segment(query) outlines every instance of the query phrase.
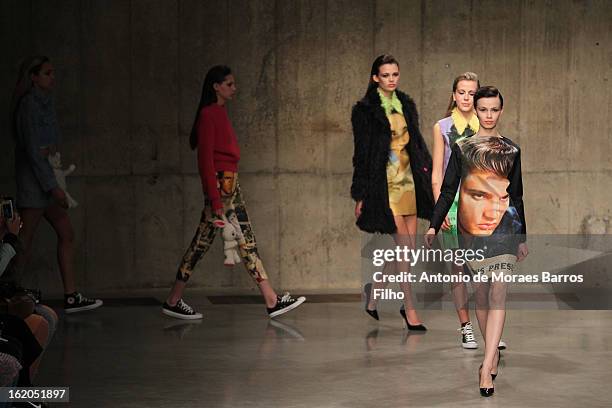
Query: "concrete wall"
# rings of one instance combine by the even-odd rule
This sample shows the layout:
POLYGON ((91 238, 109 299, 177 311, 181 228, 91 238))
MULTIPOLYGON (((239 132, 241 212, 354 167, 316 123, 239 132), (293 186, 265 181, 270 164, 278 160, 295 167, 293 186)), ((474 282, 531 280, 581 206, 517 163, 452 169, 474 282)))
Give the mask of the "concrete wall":
MULTIPOLYGON (((30 53, 49 54, 57 69, 57 103, 63 137, 62 153, 66 164, 74 162, 79 170, 69 181, 71 193, 82 205, 70 213, 77 233, 77 265, 80 283, 94 291, 165 287, 171 282, 178 262, 193 233, 203 203, 194 154, 188 148, 187 139, 205 70, 214 63, 228 63, 235 71, 240 94, 228 108, 242 148, 241 177, 265 265, 275 287, 336 290, 360 286, 359 234, 353 223, 353 205, 348 194, 351 176, 352 139, 349 118, 351 105, 364 93, 372 59, 382 52, 394 54, 402 64, 402 88, 414 97, 420 110, 422 131, 431 147, 431 124, 444 113, 453 76, 469 69, 480 74, 483 84, 495 84, 504 92, 506 104, 503 132, 522 146, 528 224, 531 233, 581 233, 586 217, 610 215, 612 92, 612 7, 608 1, 355 1, 121 0, 42 1, 3 0, 0 4, 1 83, 0 112, 6 113, 19 59, 30 53)), ((254 289, 243 269, 224 270, 218 245, 195 272, 191 285, 239 291, 254 289)), ((60 286, 54 258, 53 232, 44 224, 36 239, 29 282, 58 294, 60 286)), ((12 146, 8 133, 7 114, 1 116, 0 188, 4 192, 14 192, 12 146)))

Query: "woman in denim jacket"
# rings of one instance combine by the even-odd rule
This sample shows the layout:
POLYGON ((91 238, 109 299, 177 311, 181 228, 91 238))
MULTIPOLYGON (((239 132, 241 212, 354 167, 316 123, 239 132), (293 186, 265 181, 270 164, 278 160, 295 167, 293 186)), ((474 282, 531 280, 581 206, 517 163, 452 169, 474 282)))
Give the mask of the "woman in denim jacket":
POLYGON ((24 266, 31 250, 32 239, 40 220, 44 217, 51 225, 57 234, 58 242, 58 262, 63 281, 65 297, 64 307, 67 313, 93 309, 103 305, 100 299, 88 299, 76 290, 74 267, 74 234, 70 219, 66 211, 68 207, 66 193, 59 187, 52 168, 48 161, 48 154, 54 152, 59 141, 59 133, 54 105, 51 93, 55 84, 54 68, 46 56, 34 56, 26 59, 21 66, 19 78, 13 96, 11 110, 11 125, 16 144, 15 151, 15 161, 17 192, 17 205, 23 221, 23 228, 20 235, 24 245, 25 253, 18 261, 19 269, 24 266))

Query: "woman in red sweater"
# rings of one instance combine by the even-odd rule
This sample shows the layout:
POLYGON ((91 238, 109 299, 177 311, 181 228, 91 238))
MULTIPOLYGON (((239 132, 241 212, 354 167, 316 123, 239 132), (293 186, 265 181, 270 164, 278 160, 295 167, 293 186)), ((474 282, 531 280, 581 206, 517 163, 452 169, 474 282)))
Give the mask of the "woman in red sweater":
MULTIPOLYGON (((240 189, 237 172, 240 152, 236 136, 229 120, 225 106, 226 102, 232 99, 236 89, 234 78, 228 66, 214 66, 208 72, 204 81, 201 98, 190 137, 190 145, 198 154, 198 165, 205 197, 204 209, 196 233, 179 266, 175 282, 162 310, 164 314, 181 319, 202 319, 202 314, 197 312, 182 300, 182 295, 187 282, 196 264, 209 249, 218 229, 223 229, 225 223, 235 227, 234 233, 240 258, 230 256, 235 249, 226 243, 226 265, 231 265, 241 258, 248 272, 257 284, 264 298, 269 316, 275 317, 295 308, 305 301, 305 297, 293 298, 287 293, 281 297, 276 294, 269 283, 264 267, 259 257, 254 236, 240 189)), ((224 235, 232 232, 223 231, 224 235)))

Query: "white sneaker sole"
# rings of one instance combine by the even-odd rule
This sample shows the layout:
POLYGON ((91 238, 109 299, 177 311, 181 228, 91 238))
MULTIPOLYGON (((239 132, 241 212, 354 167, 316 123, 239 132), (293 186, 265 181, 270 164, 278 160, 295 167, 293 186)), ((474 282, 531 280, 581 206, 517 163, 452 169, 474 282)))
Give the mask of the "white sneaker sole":
POLYGON ((478 344, 476 343, 462 343, 462 347, 465 349, 476 349, 478 348, 478 344))
POLYGON ((300 296, 302 297, 297 298, 295 302, 289 306, 283 309, 274 312, 268 315, 271 319, 272 318, 279 316, 292 310, 304 303, 306 299, 304 296, 300 296))
POLYGON ((100 300, 95 300, 97 301, 93 304, 85 306, 70 308, 68 308, 64 310, 67 314, 79 312, 96 309, 97 308, 102 306, 104 301, 100 300))
POLYGON ((197 313, 193 315, 186 315, 171 311, 164 308, 162 308, 163 315, 164 314, 178 319, 189 320, 195 320, 202 319, 203 317, 202 313, 197 313))

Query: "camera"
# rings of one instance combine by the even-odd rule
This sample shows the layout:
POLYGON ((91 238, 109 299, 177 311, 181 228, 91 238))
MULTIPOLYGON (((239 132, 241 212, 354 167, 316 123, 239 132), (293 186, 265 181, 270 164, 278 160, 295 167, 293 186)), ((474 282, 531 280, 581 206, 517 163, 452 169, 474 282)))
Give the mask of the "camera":
POLYGON ((14 212, 13 199, 9 197, 1 197, 0 200, 1 211, 2 215, 5 220, 9 220, 13 219, 14 215, 14 212))

